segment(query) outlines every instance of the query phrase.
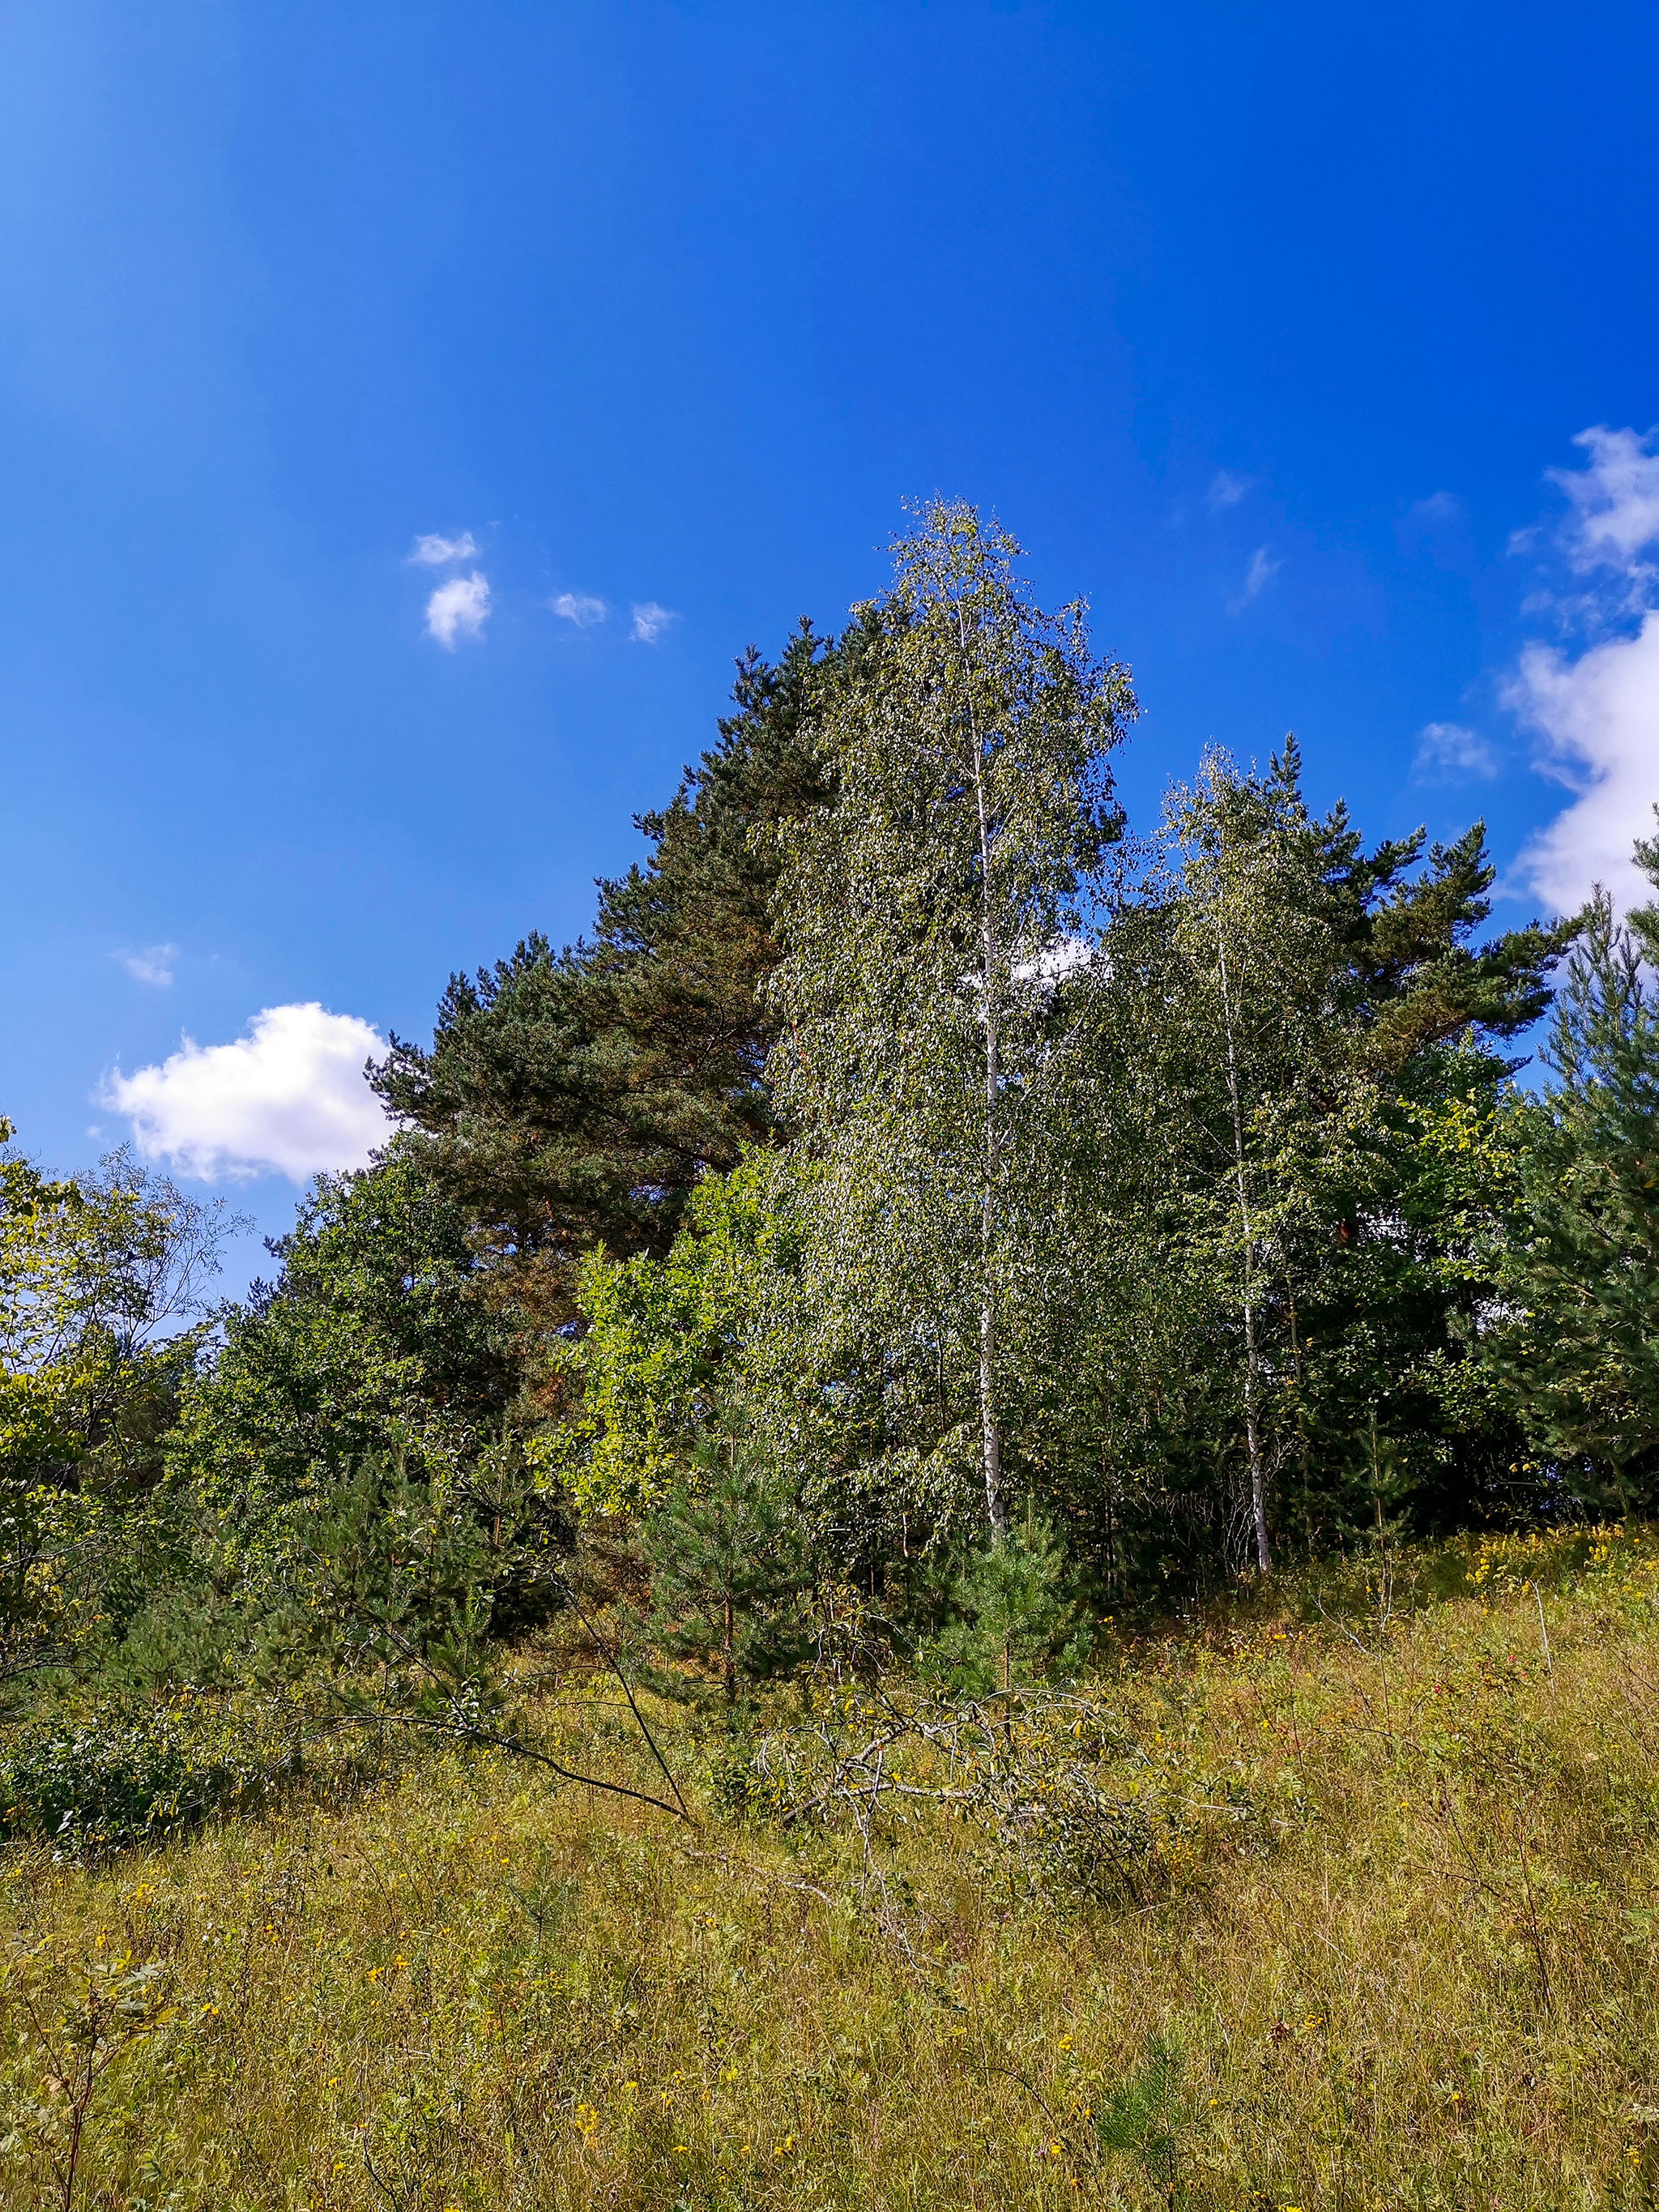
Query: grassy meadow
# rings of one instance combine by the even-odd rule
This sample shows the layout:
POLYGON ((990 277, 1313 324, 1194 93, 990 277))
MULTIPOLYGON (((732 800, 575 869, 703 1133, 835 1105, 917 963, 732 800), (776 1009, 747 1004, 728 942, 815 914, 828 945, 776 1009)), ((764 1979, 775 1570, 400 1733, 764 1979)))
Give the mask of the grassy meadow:
MULTIPOLYGON (((1147 1807, 1133 1879, 1103 1896, 1030 1882, 1009 1846, 949 1807, 900 1798, 873 1830, 720 1808, 719 1763, 677 1708, 651 1710, 699 1820, 695 1829, 498 1754, 338 1753, 265 1807, 156 1845, 82 1861, 19 1838, 0 1865, 9 1942, 0 2008, 0 2201, 116 2212, 507 2212, 507 2208, 1013 2207, 1641 2207, 1659 2194, 1659 1533, 1635 1528, 1486 1540, 1268 1591, 1165 1635, 1106 1644, 1090 1691, 1120 1723, 1147 1807)), ((645 1784, 648 1771, 612 1682, 572 1664, 544 1716, 564 1750, 645 1784)))

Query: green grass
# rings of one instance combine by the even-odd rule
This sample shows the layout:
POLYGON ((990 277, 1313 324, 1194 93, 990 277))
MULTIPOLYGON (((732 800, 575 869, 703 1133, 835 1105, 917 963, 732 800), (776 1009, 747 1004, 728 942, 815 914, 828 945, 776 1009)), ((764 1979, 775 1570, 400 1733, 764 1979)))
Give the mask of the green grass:
MULTIPOLYGON (((57 2205, 78 2105, 75 2207, 443 2212, 443 2208, 1128 2206, 1325 2208, 1631 2206, 1659 2203, 1659 1540, 1635 1530, 1496 1542, 1401 1565, 1391 1620, 1358 1572, 1315 1595, 1290 1583, 1231 1616, 1112 1653, 1095 1688, 1137 1740, 1158 1824, 1133 1899, 1083 1905, 1031 1889, 979 1826, 924 1808, 879 1840, 884 1893, 865 1882, 856 1837, 707 1816, 697 1832, 499 1759, 426 1758, 399 1776, 320 1771, 273 1808, 88 1865, 20 1840, 0 1865, 14 1948, 0 2002, 0 2202, 57 2205)), ((599 1683, 560 1710, 566 1743, 624 1764, 635 1754, 599 1683)), ((692 1776, 705 1753, 666 1712, 670 1759, 692 1776)))

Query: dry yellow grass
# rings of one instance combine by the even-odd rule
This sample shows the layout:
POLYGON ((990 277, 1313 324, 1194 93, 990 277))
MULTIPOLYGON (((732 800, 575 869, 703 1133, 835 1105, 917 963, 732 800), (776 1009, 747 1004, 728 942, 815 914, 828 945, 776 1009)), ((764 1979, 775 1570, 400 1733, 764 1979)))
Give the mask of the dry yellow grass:
POLYGON ((845 1839, 709 1820, 695 1838, 639 1809, 545 1784, 520 1765, 439 1758, 331 1804, 322 1790, 161 1850, 82 1868, 21 1843, 3 1861, 14 1953, 3 1995, 3 2202, 60 2204, 76 2103, 82 2104, 75 2207, 442 2212, 444 2208, 1048 2206, 1630 2208, 1659 2202, 1659 1650, 1652 1539, 1639 1532, 1492 1545, 1462 1560, 1462 1593, 1378 1620, 1283 1613, 1125 1651, 1099 1686, 1146 1744, 1173 1800, 1185 1774, 1230 1775, 1251 1817, 1184 1862, 1176 1851, 1149 1905, 1063 1911, 998 1877, 972 1829, 929 1815, 893 1840, 887 1894, 914 1957, 860 1900, 856 1856, 845 1839), (104 2025, 100 2073, 85 2096, 77 2032, 91 2003, 104 2025))

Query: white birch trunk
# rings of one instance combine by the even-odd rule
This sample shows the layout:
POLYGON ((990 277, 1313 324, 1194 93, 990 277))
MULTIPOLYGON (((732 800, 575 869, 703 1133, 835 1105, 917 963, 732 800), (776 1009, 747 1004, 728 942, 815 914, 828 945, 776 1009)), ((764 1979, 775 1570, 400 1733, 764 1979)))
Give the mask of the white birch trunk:
POLYGON ((1245 1413, 1253 1526, 1258 1569, 1265 1574, 1271 1565, 1266 1516, 1265 1478, 1258 1420, 1259 1371, 1253 1272, 1253 1231, 1249 1208, 1234 1021, 1222 924, 1218 915, 1217 938, 1225 1037, 1227 1076, 1234 1143, 1234 1159, 1243 1249, 1243 1310, 1246 1352, 1244 1382, 1245 1413))
POLYGON ((1006 1540, 1009 1524, 1003 1488, 1000 1439, 995 1405, 997 1348, 994 1264, 997 1219, 996 1201, 1000 1168, 997 1121, 1000 1085, 1000 998, 996 963, 999 955, 991 895, 989 818, 985 789, 983 755, 976 720, 969 713, 981 868, 980 890, 982 969, 980 1011, 983 1029, 985 1066, 985 1140, 981 1214, 981 1265, 979 1382, 983 1477, 988 1517, 994 1541, 1006 1540))

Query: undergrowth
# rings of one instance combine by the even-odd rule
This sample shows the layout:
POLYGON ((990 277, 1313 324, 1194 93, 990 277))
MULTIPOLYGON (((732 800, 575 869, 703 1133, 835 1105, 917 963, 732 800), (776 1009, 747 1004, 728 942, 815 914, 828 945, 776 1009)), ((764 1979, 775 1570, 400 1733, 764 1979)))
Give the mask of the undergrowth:
MULTIPOLYGON (((986 1748, 927 1734, 946 1711, 913 1683, 847 1684, 773 1709, 740 1747, 666 1705, 652 1723, 700 1818, 695 1828, 488 1753, 355 1742, 246 1809, 119 1849, 71 1830, 17 1837, 0 1857, 10 1945, 0 1991, 0 2202, 130 2212, 447 2212, 447 2209, 1042 2206, 1292 2208, 1651 2206, 1659 2194, 1659 1539, 1622 1528, 1481 1540, 1419 1555, 1369 1554, 1159 1638, 1101 1646, 1066 1747, 1062 1701, 981 1712, 986 1748), (925 1722, 895 1753, 915 1791, 823 1793, 882 1699, 925 1722)), ((624 1778, 646 1757, 611 1683, 572 1673, 541 1716, 557 1741, 624 1778)))

